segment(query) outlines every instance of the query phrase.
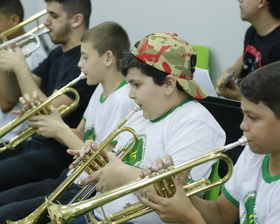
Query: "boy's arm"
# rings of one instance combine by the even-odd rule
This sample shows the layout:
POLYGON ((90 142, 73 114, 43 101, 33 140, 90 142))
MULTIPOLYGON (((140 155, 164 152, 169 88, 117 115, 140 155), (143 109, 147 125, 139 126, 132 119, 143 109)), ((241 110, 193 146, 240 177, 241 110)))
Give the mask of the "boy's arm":
MULTIPOLYGON (((26 62, 21 50, 19 48, 15 48, 15 52, 10 52, 6 51, 0 52, 0 56, 1 62, 0 66, 1 70, 8 72, 9 71, 13 71, 13 73, 6 74, 3 78, 4 83, 5 87, 9 94, 12 94, 15 88, 13 80, 14 80, 14 77, 10 77, 15 74, 20 90, 23 96, 27 92, 31 97, 34 91, 36 91, 39 97, 46 100, 47 96, 41 91, 40 86, 41 82, 41 78, 31 73, 28 65, 26 62)), ((57 108, 61 105, 69 105, 74 101, 71 98, 64 94, 63 95, 54 100, 50 103, 57 108)))
POLYGON ((208 201, 201 199, 197 197, 191 197, 191 201, 192 203, 200 213, 206 222, 206 223, 213 224, 229 224, 234 223, 238 220, 239 214, 239 208, 237 207, 227 199, 223 193, 221 193, 221 194, 216 201, 208 201))
POLYGON ((5 91, 2 78, 2 73, 0 70, 0 106, 3 113, 6 113, 12 110, 12 109, 15 105, 16 104, 15 102, 11 102, 5 91))
POLYGON ((52 138, 56 139, 59 142, 67 146, 68 148, 73 149, 80 149, 84 146, 83 137, 85 126, 85 121, 82 119, 79 124, 75 129, 69 127, 62 119, 57 109, 50 105, 50 109, 51 113, 48 115, 37 115, 33 116, 29 119, 28 123, 30 126, 38 128, 37 134, 39 134, 45 137, 52 138))

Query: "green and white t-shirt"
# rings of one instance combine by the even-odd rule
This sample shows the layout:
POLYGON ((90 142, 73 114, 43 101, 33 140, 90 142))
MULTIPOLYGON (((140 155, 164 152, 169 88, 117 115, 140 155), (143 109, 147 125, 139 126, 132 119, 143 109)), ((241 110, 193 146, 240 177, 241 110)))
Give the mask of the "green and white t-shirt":
POLYGON ((83 119, 85 120, 86 126, 85 124, 84 140, 90 139, 95 141, 100 144, 109 134, 132 110, 135 104, 133 100, 129 98, 129 94, 130 86, 125 80, 115 91, 106 98, 103 98, 103 88, 101 84, 98 85, 90 100, 87 108, 84 114, 83 119))
POLYGON ((239 207, 240 223, 243 224, 270 224, 279 223, 280 205, 280 175, 278 175, 273 177, 268 174, 268 163, 270 158, 270 154, 262 155, 253 153, 247 145, 239 158, 235 166, 233 175, 223 188, 223 192, 228 199, 235 205, 239 207))

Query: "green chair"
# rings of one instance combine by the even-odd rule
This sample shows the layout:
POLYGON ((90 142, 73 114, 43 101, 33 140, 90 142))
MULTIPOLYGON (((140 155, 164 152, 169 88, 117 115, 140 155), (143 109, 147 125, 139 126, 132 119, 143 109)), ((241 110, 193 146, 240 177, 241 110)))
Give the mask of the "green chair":
POLYGON ((203 45, 192 45, 196 52, 197 56, 197 58, 196 67, 208 70, 209 74, 210 72, 210 65, 209 67, 210 61, 210 51, 208 47, 203 45))
MULTIPOLYGON (((213 201, 217 199, 220 193, 220 186, 216 186, 218 187, 213 188, 206 192, 205 191, 204 199, 208 200, 212 200, 213 201)), ((218 173, 219 165, 219 160, 214 164, 212 166, 212 171, 210 175, 209 179, 212 183, 217 181, 220 180, 220 177, 218 173)))

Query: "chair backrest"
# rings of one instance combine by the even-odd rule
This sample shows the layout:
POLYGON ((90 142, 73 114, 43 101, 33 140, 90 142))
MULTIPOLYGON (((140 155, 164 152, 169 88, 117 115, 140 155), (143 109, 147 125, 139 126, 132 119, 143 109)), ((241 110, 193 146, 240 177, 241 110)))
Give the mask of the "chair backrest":
POLYGON ((192 45, 196 52, 197 56, 197 58, 196 67, 204 69, 207 69, 209 72, 210 74, 210 68, 209 64, 210 56, 210 51, 208 47, 203 45, 192 45))
MULTIPOLYGON (((213 188, 206 192, 205 191, 204 199, 208 200, 212 200, 213 201, 217 199, 220 193, 220 186, 216 186, 218 187, 213 188)), ((209 179, 212 183, 218 181, 220 178, 218 170, 219 170, 219 160, 214 164, 212 166, 212 171, 210 175, 209 179)))

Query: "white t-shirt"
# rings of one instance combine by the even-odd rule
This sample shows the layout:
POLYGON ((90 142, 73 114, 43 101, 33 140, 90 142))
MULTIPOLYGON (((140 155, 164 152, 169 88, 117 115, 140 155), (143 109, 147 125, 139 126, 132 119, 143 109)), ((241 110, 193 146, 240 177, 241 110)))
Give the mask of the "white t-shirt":
MULTIPOLYGON (((98 84, 90 100, 86 110, 83 117, 85 121, 85 125, 84 140, 88 140, 90 139, 96 141, 97 143, 101 143, 115 128, 132 110, 135 105, 134 101, 129 98, 130 85, 124 80, 116 90, 105 99, 102 96, 103 92, 103 88, 101 84, 98 84)), ((84 171, 77 179, 75 182, 76 183, 81 179, 83 179, 89 175, 84 171)), ((73 170, 70 170, 67 175, 69 176, 73 170)))
MULTIPOLYGON (((217 122, 212 116, 200 103, 195 100, 183 103, 172 111, 156 121, 151 121, 143 118, 143 112, 140 111, 133 115, 126 125, 132 128, 137 132, 139 140, 129 157, 125 158, 124 163, 146 169, 150 163, 156 168, 155 159, 158 158, 164 159, 165 155, 171 155, 175 165, 188 161, 220 147, 225 144, 225 133, 217 122)), ((103 206, 107 216, 120 210, 125 206, 127 202, 132 204, 139 201, 134 194, 130 194, 103 206)), ((195 168, 191 172, 192 178, 196 180, 204 177, 208 177, 211 171, 211 166, 216 161, 212 161, 195 168)), ((129 221, 133 223, 163 223, 155 212, 153 212, 129 221)), ((116 150, 122 146, 128 146, 133 138, 125 132, 119 135, 116 150)), ((100 219, 104 219, 100 208, 96 208, 93 213, 100 219)))
POLYGON ((273 224, 279 223, 280 205, 280 175, 273 177, 268 174, 268 165, 270 154, 265 155, 261 155, 253 153, 248 146, 246 146, 235 165, 233 175, 228 182, 226 182, 222 189, 226 197, 235 205, 239 207, 240 223, 243 224, 273 224))
POLYGON ((89 102, 89 105, 86 110, 83 117, 86 123, 85 127, 84 140, 91 139, 97 142, 97 143, 101 143, 114 129, 132 110, 135 104, 133 100, 129 98, 130 84, 129 86, 125 80, 119 87, 118 89, 111 94, 105 100, 102 95, 103 93, 103 88, 101 84, 98 85, 89 102))
MULTIPOLYGON (((41 61, 47 57, 47 54, 44 49, 42 45, 39 45, 41 46, 28 57, 26 59, 27 64, 28 64, 31 71, 38 66, 41 61)), ((4 136, 2 137, 2 141, 7 142, 11 140, 14 137, 21 131, 27 128, 27 121, 22 123, 16 127, 4 136)), ((13 120, 19 116, 15 115, 10 112, 5 113, 4 114, 0 108, 0 127, 4 126, 13 120)), ((33 49, 36 44, 34 42, 30 42, 22 47, 21 49, 23 52, 27 49, 33 49)), ((13 108, 12 110, 18 110, 22 108, 22 107, 21 103, 17 103, 13 108)))

